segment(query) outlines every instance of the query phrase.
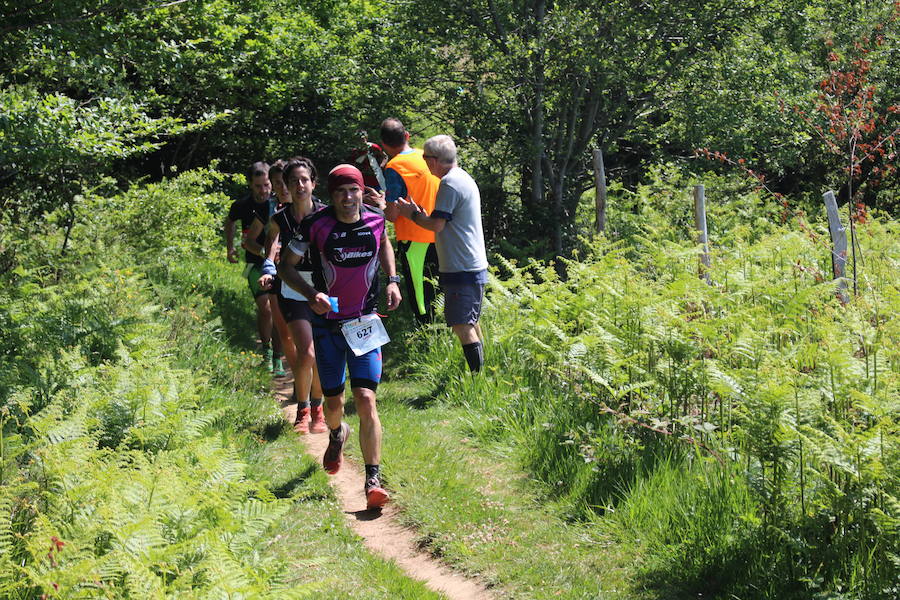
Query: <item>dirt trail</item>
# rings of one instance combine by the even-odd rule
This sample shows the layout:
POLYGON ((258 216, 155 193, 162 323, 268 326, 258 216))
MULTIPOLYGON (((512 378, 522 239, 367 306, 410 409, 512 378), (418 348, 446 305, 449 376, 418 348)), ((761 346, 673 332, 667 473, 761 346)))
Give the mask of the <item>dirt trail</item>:
MULTIPOLYGON (((353 530, 362 538, 369 549, 395 562, 411 577, 422 581, 431 589, 443 594, 451 600, 493 600, 493 596, 484 586, 453 571, 418 549, 413 532, 399 523, 396 506, 389 504, 381 511, 367 511, 363 487, 363 469, 345 456, 341 470, 330 478, 333 487, 353 530)), ((288 422, 293 422, 296 412, 296 404, 284 405, 291 395, 292 385, 290 381, 277 383, 276 394, 288 422)), ((320 461, 327 445, 328 434, 312 434, 301 437, 309 454, 320 461)), ((353 432, 350 440, 357 440, 357 433, 353 432)))

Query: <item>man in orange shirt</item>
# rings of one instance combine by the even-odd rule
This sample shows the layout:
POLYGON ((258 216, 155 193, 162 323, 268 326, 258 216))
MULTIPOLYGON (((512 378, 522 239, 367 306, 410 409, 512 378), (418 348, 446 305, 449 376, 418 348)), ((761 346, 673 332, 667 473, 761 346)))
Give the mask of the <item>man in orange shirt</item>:
POLYGON ((417 225, 396 211, 396 200, 401 199, 412 201, 430 214, 433 210, 440 179, 431 174, 420 150, 412 148, 409 144, 410 134, 397 118, 387 118, 381 123, 380 134, 383 149, 389 158, 384 170, 386 186, 386 206, 384 210, 386 218, 394 223, 395 233, 401 253, 408 298, 414 299, 409 304, 417 320, 422 323, 433 321, 434 315, 433 304, 435 291, 431 280, 438 276, 438 265, 437 254, 434 246, 435 234, 417 225))

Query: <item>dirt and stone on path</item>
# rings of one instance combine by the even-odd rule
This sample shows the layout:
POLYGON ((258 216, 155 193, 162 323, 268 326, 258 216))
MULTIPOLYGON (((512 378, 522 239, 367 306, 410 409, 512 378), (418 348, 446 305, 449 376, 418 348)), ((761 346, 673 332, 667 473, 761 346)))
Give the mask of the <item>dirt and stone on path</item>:
MULTIPOLYGON (((429 588, 442 594, 451 600, 491 600, 495 597, 481 584, 453 571, 429 555, 418 549, 414 532, 402 525, 397 517, 397 508, 390 503, 382 509, 367 510, 363 486, 364 478, 363 469, 345 455, 343 465, 338 473, 329 478, 352 529, 361 537, 368 548, 383 557, 395 561, 410 577, 424 582, 429 588)), ((288 381, 279 381, 276 388, 276 395, 286 419, 292 424, 296 415, 296 404, 290 402, 292 383, 288 381)), ((328 433, 301 436, 308 453, 320 462, 328 443, 328 433)), ((356 431, 351 436, 351 440, 356 439, 356 431)))

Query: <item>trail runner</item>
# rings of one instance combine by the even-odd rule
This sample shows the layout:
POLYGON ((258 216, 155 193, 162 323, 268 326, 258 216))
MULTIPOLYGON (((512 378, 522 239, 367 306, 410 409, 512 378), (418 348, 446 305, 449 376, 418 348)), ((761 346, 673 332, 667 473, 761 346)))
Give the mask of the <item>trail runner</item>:
POLYGON ((365 187, 362 174, 355 166, 343 164, 333 168, 328 177, 328 188, 333 205, 303 219, 298 233, 284 251, 277 270, 282 282, 305 296, 314 315, 312 324, 317 362, 325 399, 325 419, 330 430, 329 443, 323 458, 323 466, 330 475, 339 471, 343 460, 343 447, 350 433, 349 425, 342 421, 346 372, 349 368, 351 388, 360 422, 359 441, 365 464, 364 490, 368 509, 381 508, 389 499, 389 493, 382 487, 380 468, 382 430, 376 406, 376 392, 382 371, 381 345, 387 338, 376 312, 379 287, 377 273, 379 264, 390 279, 386 288, 387 310, 396 310, 402 298, 398 286, 392 247, 386 235, 384 214, 379 209, 363 204, 364 194, 377 202, 384 194, 365 187), (312 285, 303 279, 294 267, 308 251, 312 252, 315 267, 312 285))
POLYGON ((265 225, 276 207, 275 199, 271 198, 272 188, 268 177, 269 165, 264 162, 255 162, 249 170, 247 176, 250 193, 243 198, 234 202, 231 206, 224 224, 228 262, 238 263, 234 242, 235 226, 237 221, 241 221, 241 246, 245 251, 245 267, 243 274, 256 304, 257 330, 263 358, 263 364, 271 373, 275 368, 276 351, 280 355, 280 339, 272 337, 272 314, 269 291, 261 288, 258 284, 263 260, 265 236, 261 229, 258 235, 249 238, 249 231, 256 217, 265 225))
MULTIPOLYGON (((290 202, 272 216, 267 233, 267 257, 263 265, 263 274, 260 279, 260 287, 276 289, 277 294, 273 309, 276 326, 284 333, 283 345, 294 375, 293 399, 298 403, 294 429, 298 434, 321 433, 327 432, 322 407, 322 390, 317 371, 312 336, 311 322, 313 314, 309 307, 306 297, 282 283, 276 274, 279 250, 284 248, 299 230, 300 223, 304 217, 324 208, 325 204, 313 196, 317 180, 317 171, 311 160, 302 156, 291 159, 283 165, 282 177, 290 202)), ((312 281, 313 263, 307 253, 296 263, 295 268, 308 283, 312 281)))
MULTIPOLYGON (((272 314, 272 321, 276 331, 277 338, 280 342, 281 352, 275 352, 272 361, 272 372, 275 377, 284 377, 286 373, 284 363, 287 362, 293 372, 296 367, 297 357, 289 338, 290 334, 280 312, 277 300, 277 289, 267 285, 263 285, 260 277, 259 282, 261 288, 270 294, 269 304, 272 314)), ((279 158, 269 166, 268 176, 276 202, 275 213, 291 202, 291 196, 284 184, 282 174, 285 161, 279 158)), ((253 221, 245 237, 256 240, 263 233, 264 241, 263 257, 268 256, 271 241, 266 223, 257 216, 253 221)))

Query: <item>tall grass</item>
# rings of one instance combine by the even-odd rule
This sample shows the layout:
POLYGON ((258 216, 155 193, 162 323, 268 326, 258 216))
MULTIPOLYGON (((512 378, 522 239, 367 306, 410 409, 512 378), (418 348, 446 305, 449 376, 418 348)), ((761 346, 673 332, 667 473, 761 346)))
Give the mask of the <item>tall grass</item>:
MULTIPOLYGON (((566 263, 564 280, 553 267, 532 263, 522 266, 498 257, 484 316, 487 368, 481 376, 469 377, 447 333, 429 329, 409 339, 419 374, 443 396, 471 407, 469 427, 474 434, 515 444, 526 468, 546 484, 549 496, 565 501, 573 518, 599 518, 645 550, 648 581, 667 581, 685 592, 785 598, 838 593, 855 598, 891 598, 900 591, 900 472, 897 468, 900 409, 900 336, 898 330, 898 224, 886 218, 868 223, 860 232, 866 261, 858 297, 842 306, 827 275, 830 262, 823 222, 804 231, 795 224, 734 227, 715 248, 710 286, 697 276, 697 251, 689 241, 680 242, 654 217, 624 240, 592 240, 586 255, 566 263), (671 524, 664 536, 655 523, 671 524), (690 564, 676 557, 689 551, 690 564)), ((753 216, 768 213, 747 209, 753 198, 736 203, 753 216)))

